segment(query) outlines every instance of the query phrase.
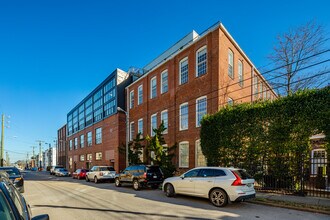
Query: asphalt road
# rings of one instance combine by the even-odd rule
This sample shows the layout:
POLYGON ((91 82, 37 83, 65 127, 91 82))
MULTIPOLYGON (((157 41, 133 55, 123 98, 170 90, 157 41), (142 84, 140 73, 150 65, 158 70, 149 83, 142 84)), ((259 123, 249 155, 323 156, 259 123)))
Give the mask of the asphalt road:
POLYGON ((69 177, 58 177, 52 176, 47 172, 31 172, 25 174, 25 191, 24 196, 30 205, 33 216, 40 214, 48 213, 51 220, 95 219, 99 220, 106 219, 223 219, 227 220, 232 219, 279 219, 283 220, 292 219, 325 219, 329 220, 329 216, 325 215, 260 205, 253 204, 244 202, 236 204, 230 204, 226 207, 222 208, 218 208, 211 205, 208 200, 183 196, 178 196, 174 198, 167 198, 160 190, 144 189, 140 191, 134 191, 131 186, 115 187, 113 183, 104 183, 96 184, 82 180, 74 180, 69 177))

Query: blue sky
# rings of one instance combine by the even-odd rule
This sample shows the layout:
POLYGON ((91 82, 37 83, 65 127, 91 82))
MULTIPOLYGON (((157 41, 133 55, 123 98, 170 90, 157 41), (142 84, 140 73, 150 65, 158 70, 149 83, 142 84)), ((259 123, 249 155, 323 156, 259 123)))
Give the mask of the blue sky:
POLYGON ((313 19, 324 26, 328 37, 330 32, 330 1, 223 1, 217 0, 191 1, 106 1, 66 1, 62 0, 54 1, 35 0, 21 1, 0 1, 0 112, 10 116, 9 123, 9 128, 5 128, 5 149, 9 154, 12 162, 26 157, 27 152, 32 153, 32 146, 37 146, 36 139, 51 143, 55 140, 58 129, 65 124, 67 113, 113 71, 117 67, 126 71, 130 66, 143 67, 193 29, 200 33, 216 22, 220 20, 257 67, 268 65, 267 55, 271 53, 277 35, 285 32, 289 29, 303 24, 313 19))

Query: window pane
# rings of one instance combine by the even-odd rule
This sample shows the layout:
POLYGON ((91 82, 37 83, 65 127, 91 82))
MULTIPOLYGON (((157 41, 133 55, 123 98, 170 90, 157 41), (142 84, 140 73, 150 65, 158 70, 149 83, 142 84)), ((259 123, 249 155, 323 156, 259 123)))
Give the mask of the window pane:
POLYGON ((96 136, 95 143, 98 144, 102 143, 102 128, 97 128, 96 131, 96 136))
POLYGON ((164 125, 164 127, 167 129, 162 133, 166 134, 168 131, 167 127, 168 129, 168 111, 166 110, 165 112, 164 110, 161 114, 161 120, 163 121, 164 125))
POLYGON ((179 148, 179 166, 182 167, 189 167, 189 144, 187 143, 180 143, 179 148))
POLYGON ((204 98, 198 99, 196 105, 197 105, 196 110, 197 110, 196 115, 197 116, 196 119, 196 126, 199 127, 200 127, 200 123, 202 118, 203 118, 203 116, 207 114, 207 99, 205 96, 204 98))
POLYGON ((157 115, 155 114, 156 115, 152 115, 151 118, 151 136, 154 136, 155 134, 153 130, 153 129, 157 128, 157 115))
POLYGON ((141 120, 138 120, 138 134, 139 132, 142 136, 143 134, 143 119, 139 119, 141 120))
POLYGON ((188 104, 184 104, 180 106, 180 130, 183 130, 188 129, 188 104))
POLYGON ((134 91, 131 91, 130 94, 130 108, 131 110, 134 106, 134 91))
POLYGON ((200 76, 206 73, 207 71, 207 51, 206 46, 204 49, 200 50, 197 54, 197 76, 200 76))
POLYGON ((165 72, 163 72, 161 76, 162 78, 161 77, 162 81, 162 90, 161 88, 162 93, 164 93, 168 91, 168 75, 167 71, 165 72))
POLYGON ((239 85, 242 86, 243 86, 243 81, 244 83, 243 76, 243 65, 241 61, 238 61, 238 76, 239 80, 238 78, 239 82, 239 85))
POLYGON ((138 104, 142 104, 143 100, 143 86, 142 85, 138 87, 138 104))
POLYGON ((155 98, 157 95, 157 80, 155 76, 152 80, 151 78, 151 98, 155 98))
POLYGON ((233 64, 233 53, 230 49, 229 51, 228 54, 228 75, 232 78, 234 77, 233 64))
POLYGON ((180 62, 180 82, 178 83, 183 84, 188 82, 188 59, 185 60, 180 62))

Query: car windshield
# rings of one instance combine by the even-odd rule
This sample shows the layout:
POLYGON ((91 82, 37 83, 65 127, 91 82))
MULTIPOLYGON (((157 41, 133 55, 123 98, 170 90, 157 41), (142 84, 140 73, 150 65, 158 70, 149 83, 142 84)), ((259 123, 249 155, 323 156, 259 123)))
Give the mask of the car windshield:
POLYGON ((62 168, 58 170, 66 172, 67 170, 63 168, 62 168))
POLYGON ((113 167, 100 167, 100 171, 115 171, 113 167))
POLYGON ((21 175, 20 174, 20 173, 18 169, 6 168, 1 168, 0 170, 4 170, 5 171, 11 176, 21 175))
POLYGON ((156 173, 161 173, 160 168, 157 166, 149 166, 151 167, 147 167, 147 172, 156 173))

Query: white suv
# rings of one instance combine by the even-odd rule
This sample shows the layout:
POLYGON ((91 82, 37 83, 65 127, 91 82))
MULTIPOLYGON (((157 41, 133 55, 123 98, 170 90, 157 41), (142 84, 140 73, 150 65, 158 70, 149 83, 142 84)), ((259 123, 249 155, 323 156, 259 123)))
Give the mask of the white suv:
POLYGON ((96 183, 107 180, 114 180, 116 173, 115 169, 111 166, 93 166, 91 170, 90 171, 86 173, 86 180, 88 183, 91 179, 92 180, 96 183))
POLYGON ((254 179, 242 169, 217 167, 199 167, 188 171, 179 177, 173 177, 165 179, 163 186, 163 190, 168 197, 172 197, 176 194, 181 194, 207 198, 211 201, 212 204, 218 207, 222 207, 227 205, 229 201, 233 202, 237 201, 241 201, 255 197, 254 179))

